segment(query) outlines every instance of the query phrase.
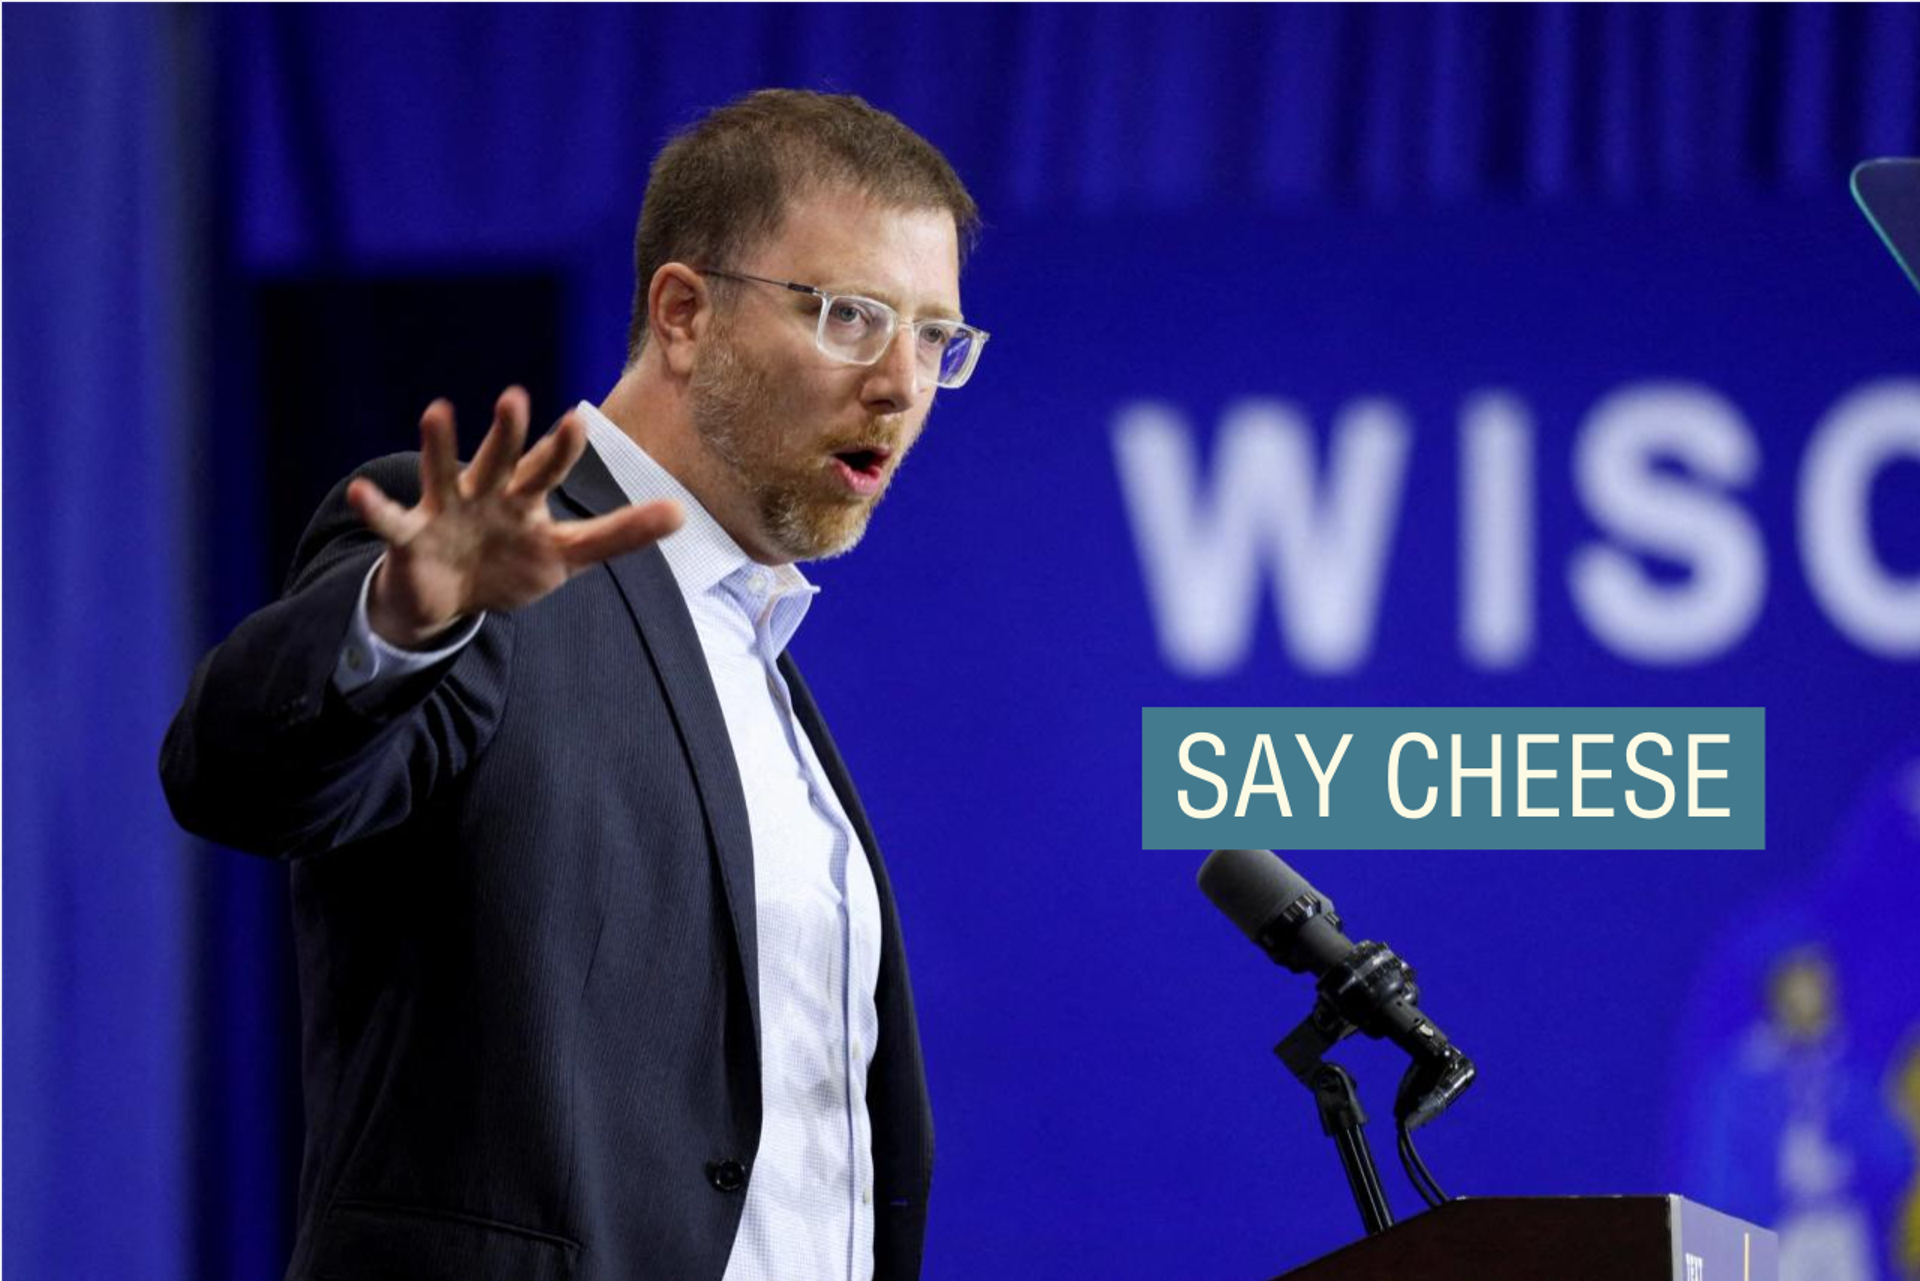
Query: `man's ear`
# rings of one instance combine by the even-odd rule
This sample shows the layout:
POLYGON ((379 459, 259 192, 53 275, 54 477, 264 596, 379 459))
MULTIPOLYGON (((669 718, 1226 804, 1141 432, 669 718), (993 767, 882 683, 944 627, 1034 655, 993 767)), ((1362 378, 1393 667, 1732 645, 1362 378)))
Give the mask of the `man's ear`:
POLYGON ((669 370, 681 378, 691 374, 696 350, 713 318, 713 298, 705 280, 696 271, 679 262, 668 262, 657 269, 649 284, 648 303, 649 342, 658 345, 669 370))

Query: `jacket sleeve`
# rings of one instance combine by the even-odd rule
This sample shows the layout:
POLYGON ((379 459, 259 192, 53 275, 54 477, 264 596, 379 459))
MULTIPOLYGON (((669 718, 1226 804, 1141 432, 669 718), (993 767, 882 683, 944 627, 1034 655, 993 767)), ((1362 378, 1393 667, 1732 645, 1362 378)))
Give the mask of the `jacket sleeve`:
MULTIPOLYGON (((251 853, 297 858, 347 844, 398 825, 442 790, 484 750, 505 708, 513 629, 510 615, 490 613, 471 643, 444 661, 386 689, 373 704, 338 693, 333 678, 364 578, 384 546, 346 505, 344 480, 328 496, 302 538, 284 597, 247 618, 199 664, 163 744, 160 763, 163 786, 177 822, 196 835, 251 853)), ((418 493, 418 455, 382 458, 358 470, 398 502, 413 503, 418 493)))

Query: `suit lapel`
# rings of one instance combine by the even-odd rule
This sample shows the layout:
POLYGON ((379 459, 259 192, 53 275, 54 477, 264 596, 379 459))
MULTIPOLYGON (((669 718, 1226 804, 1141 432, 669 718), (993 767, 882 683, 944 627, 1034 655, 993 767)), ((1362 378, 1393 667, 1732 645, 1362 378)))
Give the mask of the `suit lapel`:
MULTIPOLYGON (((868 1107, 874 1119, 873 1138, 876 1182, 889 1200, 925 1198, 933 1160, 933 1124, 925 1083, 924 1064, 895 898, 870 824, 848 772, 814 700, 790 654, 782 654, 779 666, 792 695, 796 716, 811 741, 833 787, 864 846, 875 881, 881 912, 883 946, 875 996, 882 1031, 868 1079, 868 1107)), ((876 1216, 876 1257, 885 1257, 897 1230, 892 1215, 876 1216)))
MULTIPOLYGON (((604 564, 624 601, 661 683, 693 774, 718 861, 745 976, 756 1044, 760 1036, 760 1021, 752 839, 744 794, 724 717, 699 638, 678 585, 661 550, 651 546, 604 564)), ((595 452, 589 447, 558 491, 560 498, 578 515, 599 515, 626 505, 628 500, 595 452)))
POLYGON ((879 862, 876 839, 860 799, 815 702, 789 652, 783 652, 778 659, 779 669, 788 686, 796 717, 811 743, 845 812, 851 821, 877 876, 884 877, 884 870, 879 862))

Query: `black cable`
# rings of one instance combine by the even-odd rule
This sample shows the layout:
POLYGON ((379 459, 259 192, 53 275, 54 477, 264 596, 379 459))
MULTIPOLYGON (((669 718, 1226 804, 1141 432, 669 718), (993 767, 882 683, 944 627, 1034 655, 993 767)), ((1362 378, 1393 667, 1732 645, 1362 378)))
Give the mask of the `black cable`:
POLYGON ((1440 1201, 1436 1199, 1435 1191, 1421 1175, 1415 1164, 1417 1154, 1410 1153, 1407 1135, 1402 1130, 1397 1141, 1397 1153, 1410 1182, 1428 1208, 1436 1208, 1440 1201))
POLYGON ((1421 1190, 1421 1197, 1430 1206, 1444 1206, 1450 1199, 1423 1159, 1418 1148, 1413 1147, 1413 1131, 1403 1125, 1400 1134, 1405 1169, 1421 1190))
POLYGON ((1406 1122, 1402 1120, 1397 1124, 1399 1156, 1410 1181, 1428 1206, 1436 1208, 1450 1199, 1440 1187, 1434 1177, 1417 1152, 1406 1122))
POLYGON ((1404 1135, 1402 1132, 1397 1138, 1396 1151, 1403 1168, 1406 1172, 1409 1181, 1428 1208, 1434 1208, 1434 1203, 1431 1191, 1418 1175, 1409 1157, 1404 1135))

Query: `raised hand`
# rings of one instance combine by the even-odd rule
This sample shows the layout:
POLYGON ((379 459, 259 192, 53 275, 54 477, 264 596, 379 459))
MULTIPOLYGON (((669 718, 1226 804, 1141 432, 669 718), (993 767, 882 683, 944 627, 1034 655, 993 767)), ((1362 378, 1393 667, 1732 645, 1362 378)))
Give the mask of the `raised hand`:
POLYGON ((411 508, 400 506, 367 479, 356 479, 347 489, 346 500, 365 523, 389 545, 368 597, 369 623, 384 640, 403 647, 419 647, 462 617, 484 610, 511 610, 542 598, 584 568, 654 542, 679 528, 683 517, 678 504, 665 499, 581 521, 555 522, 547 507, 547 494, 567 476, 586 448, 586 427, 572 412, 523 456, 530 408, 525 390, 510 386, 497 401, 493 423, 471 464, 462 470, 457 459, 454 411, 445 399, 431 403, 421 419, 421 499, 411 508))

